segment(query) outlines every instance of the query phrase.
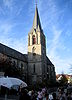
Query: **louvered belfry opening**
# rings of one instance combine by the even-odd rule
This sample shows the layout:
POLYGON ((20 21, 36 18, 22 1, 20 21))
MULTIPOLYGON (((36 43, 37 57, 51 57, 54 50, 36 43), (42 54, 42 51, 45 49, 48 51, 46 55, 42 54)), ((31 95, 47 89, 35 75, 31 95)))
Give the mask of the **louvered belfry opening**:
POLYGON ((33 37, 33 44, 36 44, 36 38, 34 34, 33 37))

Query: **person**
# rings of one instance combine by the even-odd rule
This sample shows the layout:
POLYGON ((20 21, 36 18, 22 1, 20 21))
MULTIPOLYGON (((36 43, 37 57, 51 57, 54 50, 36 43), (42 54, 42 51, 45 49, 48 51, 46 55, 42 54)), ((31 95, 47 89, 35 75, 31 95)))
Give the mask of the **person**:
POLYGON ((57 99, 62 100, 66 100, 66 97, 65 99, 66 96, 65 97, 64 92, 62 90, 59 94, 59 98, 57 99))
POLYGON ((67 100, 72 100, 71 93, 68 93, 67 100))
POLYGON ((53 100, 53 98, 52 94, 49 94, 49 100, 53 100))
POLYGON ((33 89, 31 92, 31 100, 35 100, 35 93, 33 89))
POLYGON ((18 95, 22 94, 21 93, 21 86, 19 86, 18 91, 18 95))
POLYGON ((53 100, 58 100, 56 97, 56 93, 53 93, 52 96, 53 96, 53 100))
POLYGON ((45 98, 44 96, 43 100, 50 100, 48 98, 49 94, 47 93, 45 93, 45 98))
POLYGON ((41 88, 40 90, 39 88, 37 100, 42 100, 43 96, 41 88))
POLYGON ((21 92, 19 100, 31 100, 30 95, 29 97, 28 92, 25 88, 24 90, 21 90, 21 92))

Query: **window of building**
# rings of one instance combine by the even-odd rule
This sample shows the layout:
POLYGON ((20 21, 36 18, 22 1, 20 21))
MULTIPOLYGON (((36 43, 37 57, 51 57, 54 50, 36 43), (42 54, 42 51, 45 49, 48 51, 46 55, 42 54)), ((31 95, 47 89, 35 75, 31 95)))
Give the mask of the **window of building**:
POLYGON ((44 65, 44 74, 45 72, 45 63, 44 65))
POLYGON ((37 35, 37 45, 38 43, 38 33, 37 35))
POLYGON ((36 44, 36 38, 34 34, 32 40, 33 38, 33 44, 36 44))
POLYGON ((47 72, 47 79, 49 79, 49 74, 47 72))
POLYGON ((21 69, 24 70, 23 64, 21 62, 21 69))
POLYGON ((30 35, 28 38, 28 45, 30 45, 30 35))
POLYGON ((36 53, 33 53, 33 56, 36 56, 36 53))
POLYGON ((36 29, 33 30, 36 32, 36 29))
POLYGON ((23 67, 23 64, 21 62, 21 67, 23 67))
POLYGON ((35 63, 33 66, 33 71, 35 74, 35 63))
POLYGON ((16 62, 14 60, 13 62, 13 66, 16 66, 16 62))
POLYGON ((47 68, 47 72, 49 72, 48 66, 47 68))

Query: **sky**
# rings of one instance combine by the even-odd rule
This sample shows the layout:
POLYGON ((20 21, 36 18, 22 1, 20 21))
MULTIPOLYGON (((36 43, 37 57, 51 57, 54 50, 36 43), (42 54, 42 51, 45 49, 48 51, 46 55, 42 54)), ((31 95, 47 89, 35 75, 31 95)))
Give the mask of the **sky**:
MULTIPOLYGON (((56 73, 57 74, 65 73, 66 74, 72 74, 71 70, 70 69, 72 65, 72 0, 37 0, 37 5, 40 19, 42 28, 46 37, 46 51, 47 55, 53 64, 54 64, 56 73)), ((32 27, 34 15, 35 13, 35 7, 36 5, 35 0, 0 0, 0 43, 1 43, 18 51, 24 54, 27 54, 28 38, 28 33, 32 27)))

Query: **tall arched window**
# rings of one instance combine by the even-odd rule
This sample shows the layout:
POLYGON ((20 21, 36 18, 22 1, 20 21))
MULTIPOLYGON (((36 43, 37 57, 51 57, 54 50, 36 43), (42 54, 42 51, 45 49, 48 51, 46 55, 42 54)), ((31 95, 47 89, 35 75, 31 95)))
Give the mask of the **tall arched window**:
POLYGON ((28 45, 30 45, 30 36, 28 36, 28 45))
POLYGON ((21 68, 23 68, 23 64, 21 62, 21 68))
POLYGON ((32 40, 33 40, 33 44, 36 44, 36 39, 35 35, 33 35, 32 40))
POLYGON ((16 62, 14 60, 13 62, 13 66, 16 66, 16 62))
POLYGON ((37 37, 37 45, 38 43, 38 33, 36 37, 37 37))
POLYGON ((35 74, 35 63, 33 66, 33 71, 35 74))

